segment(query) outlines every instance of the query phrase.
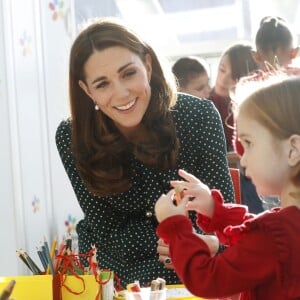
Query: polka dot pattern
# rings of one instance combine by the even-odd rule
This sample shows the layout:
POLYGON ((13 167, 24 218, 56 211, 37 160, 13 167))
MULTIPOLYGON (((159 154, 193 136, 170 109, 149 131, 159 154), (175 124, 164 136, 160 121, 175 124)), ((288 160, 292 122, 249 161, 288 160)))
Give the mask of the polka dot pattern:
MULTIPOLYGON (((76 228, 79 238, 79 248, 81 253, 88 252, 91 244, 95 244, 98 250, 97 255, 98 262, 102 268, 108 268, 114 271, 120 279, 123 287, 135 280, 140 280, 141 285, 146 285, 159 276, 165 279, 168 284, 181 283, 174 271, 166 269, 163 264, 158 261, 157 248, 157 239, 156 231, 157 223, 154 213, 154 205, 159 196, 170 189, 169 180, 179 179, 177 172, 178 168, 182 168, 196 176, 212 188, 220 189, 227 201, 233 202, 233 190, 227 164, 225 142, 223 129, 219 114, 211 101, 199 99, 186 94, 178 94, 178 101, 172 112, 180 143, 180 151, 177 167, 165 172, 146 166, 133 157, 130 164, 134 170, 134 174, 132 178, 132 187, 128 191, 115 196, 99 197, 92 194, 87 190, 76 169, 71 150, 71 120, 62 121, 56 132, 56 141, 58 150, 65 168, 84 214, 84 219, 79 222, 76 228)), ((195 224, 196 216, 190 212, 191 218, 195 224)))

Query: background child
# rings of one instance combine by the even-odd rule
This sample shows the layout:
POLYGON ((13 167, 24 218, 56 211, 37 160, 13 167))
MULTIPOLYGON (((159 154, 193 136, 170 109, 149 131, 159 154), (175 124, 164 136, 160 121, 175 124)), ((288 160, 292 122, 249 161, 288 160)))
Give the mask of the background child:
POLYGON ((178 174, 187 181, 172 181, 173 188, 178 185, 186 189, 182 203, 178 207, 173 204, 173 190, 159 199, 155 205, 156 216, 160 224, 157 230, 158 235, 170 245, 170 254, 175 270, 186 286, 194 295, 205 297, 222 297, 241 292, 241 299, 275 299, 300 299, 300 259, 299 255, 300 247, 299 233, 300 227, 300 131, 299 123, 300 105, 299 97, 300 91, 300 78, 281 78, 277 77, 249 82, 240 92, 245 92, 247 86, 251 94, 238 106, 237 117, 238 136, 243 147, 241 165, 245 168, 247 176, 251 177, 260 195, 278 195, 281 199, 281 208, 276 208, 256 216, 248 214, 245 207, 232 204, 224 204, 220 191, 210 189, 194 176, 182 170, 178 174), (221 242, 229 245, 230 247, 212 258, 205 243, 194 234, 190 221, 185 216, 186 210, 195 210, 198 214, 197 224, 207 232, 216 231, 221 242), (189 197, 193 197, 193 201, 188 201, 189 197))
POLYGON ((231 104, 230 93, 236 83, 240 78, 256 71, 258 67, 252 56, 253 49, 251 45, 245 42, 246 43, 237 43, 230 46, 222 53, 219 64, 215 84, 209 96, 209 98, 214 104, 220 113, 224 129, 226 139, 227 151, 232 151, 233 149, 232 143, 233 129, 233 118, 231 108, 231 104))
POLYGON ((202 59, 198 57, 194 56, 189 56, 187 57, 183 57, 178 59, 174 64, 172 68, 172 71, 175 76, 177 80, 178 87, 178 91, 181 92, 190 94, 200 98, 208 98, 211 90, 209 83, 209 69, 207 63, 202 59))
MULTIPOLYGON (((244 42, 239 42, 228 47, 223 53, 219 63, 215 85, 209 97, 212 101, 220 113, 224 130, 228 152, 232 153, 233 147, 232 141, 233 139, 233 129, 234 125, 232 109, 231 110, 232 100, 230 97, 230 93, 240 78, 255 72, 259 68, 252 56, 253 48, 251 44, 244 42)), ((264 209, 262 204, 250 179, 246 178, 243 173, 243 169, 241 169, 240 178, 242 203, 248 206, 250 212, 257 213, 262 212, 264 209)), ((231 167, 235 167, 240 164, 237 156, 233 161, 233 165, 229 162, 231 167)))
MULTIPOLYGON (((260 22, 260 26, 256 34, 255 41, 256 47, 256 51, 253 51, 253 57, 260 69, 265 70, 274 68, 277 69, 282 67, 291 69, 295 61, 295 59, 298 53, 299 47, 297 47, 297 35, 293 32, 291 27, 284 18, 275 16, 265 16, 260 22)), ((278 206, 279 198, 272 196, 263 197, 264 208, 269 209, 275 206, 278 206)), ((299 74, 299 68, 298 70, 298 76, 299 74)))
POLYGON ((292 60, 297 56, 299 48, 296 42, 296 36, 293 32, 286 20, 280 17, 266 16, 261 20, 260 25, 255 37, 256 51, 252 54, 256 62, 257 62, 261 69, 265 69, 268 65, 271 66, 287 66, 292 63, 292 60))

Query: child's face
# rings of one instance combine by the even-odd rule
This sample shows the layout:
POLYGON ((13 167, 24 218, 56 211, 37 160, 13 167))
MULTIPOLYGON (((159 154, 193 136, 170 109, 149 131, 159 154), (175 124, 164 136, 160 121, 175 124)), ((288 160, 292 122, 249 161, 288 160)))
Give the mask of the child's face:
POLYGON ((233 80, 232 75, 232 73, 230 61, 228 55, 224 55, 221 59, 220 61, 216 79, 215 90, 216 94, 223 97, 228 97, 231 89, 235 84, 235 80, 233 80))
POLYGON ((240 161, 242 167, 244 167, 246 176, 250 178, 255 186, 258 194, 261 196, 272 195, 280 195, 289 181, 289 168, 285 140, 278 140, 271 134, 269 130, 256 121, 250 118, 244 113, 239 113, 237 120, 238 136, 242 144, 244 151, 240 161))
POLYGON ((206 72, 204 72, 192 78, 185 87, 180 87, 180 92, 182 92, 190 94, 200 98, 209 98, 210 91, 211 89, 209 85, 209 80, 208 76, 206 72))

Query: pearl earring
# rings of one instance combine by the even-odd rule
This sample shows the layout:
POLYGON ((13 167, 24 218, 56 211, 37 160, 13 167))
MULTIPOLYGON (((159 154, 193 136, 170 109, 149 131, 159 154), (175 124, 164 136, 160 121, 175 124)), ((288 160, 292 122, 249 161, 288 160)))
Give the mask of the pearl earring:
POLYGON ((95 110, 98 111, 99 109, 99 107, 96 103, 95 105, 95 110))

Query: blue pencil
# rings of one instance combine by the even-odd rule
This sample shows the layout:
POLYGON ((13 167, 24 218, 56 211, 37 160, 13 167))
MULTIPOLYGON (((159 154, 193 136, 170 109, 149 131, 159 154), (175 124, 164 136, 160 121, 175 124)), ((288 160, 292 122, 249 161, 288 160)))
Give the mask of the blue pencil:
POLYGON ((45 254, 42 249, 42 248, 38 249, 37 248, 37 252, 41 262, 45 271, 47 270, 48 263, 47 261, 47 257, 46 259, 45 254))
POLYGON ((54 275, 52 274, 54 274, 54 270, 53 263, 51 257, 49 248, 46 238, 44 238, 45 253, 47 258, 50 270, 50 274, 54 275))

